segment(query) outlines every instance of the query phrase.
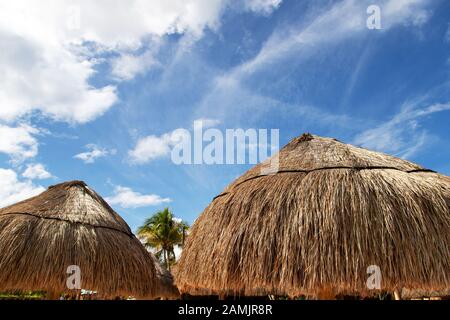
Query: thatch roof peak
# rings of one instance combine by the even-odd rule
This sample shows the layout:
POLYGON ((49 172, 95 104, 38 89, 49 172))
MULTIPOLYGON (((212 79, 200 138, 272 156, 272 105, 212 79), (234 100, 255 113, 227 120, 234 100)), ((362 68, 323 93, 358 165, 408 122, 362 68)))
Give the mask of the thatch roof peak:
POLYGON ((131 236, 132 232, 126 223, 109 205, 103 198, 90 188, 85 182, 76 180, 51 186, 44 192, 36 196, 13 205, 0 209, 0 215, 13 214, 29 215, 44 219, 51 219, 82 224, 92 227, 101 227, 114 229, 125 233, 131 236))
POLYGON ((392 168, 404 171, 422 170, 424 168, 419 165, 403 159, 380 152, 370 150, 342 142, 334 138, 323 137, 306 133, 293 139, 284 147, 280 151, 279 155, 280 159, 280 164, 287 169, 311 170, 325 168, 347 167, 352 168, 362 168, 379 167, 392 168))
POLYGON ((379 169, 386 169, 397 170, 409 173, 416 172, 434 172, 415 163, 393 156, 344 143, 334 138, 328 138, 306 133, 293 139, 286 145, 275 155, 250 169, 243 175, 228 186, 224 192, 229 192, 231 188, 244 182, 267 174, 265 169, 272 161, 274 157, 278 157, 278 167, 274 172, 279 174, 289 172, 311 172, 319 170, 346 169, 358 170, 379 169))
POLYGON ((299 143, 313 140, 315 136, 310 133, 303 133, 303 134, 297 137, 293 138, 289 144, 294 143, 296 144, 299 143))
POLYGON ((48 189, 55 188, 66 188, 74 186, 84 187, 88 187, 88 186, 84 181, 78 180, 73 180, 71 181, 63 182, 58 184, 49 186, 48 189))

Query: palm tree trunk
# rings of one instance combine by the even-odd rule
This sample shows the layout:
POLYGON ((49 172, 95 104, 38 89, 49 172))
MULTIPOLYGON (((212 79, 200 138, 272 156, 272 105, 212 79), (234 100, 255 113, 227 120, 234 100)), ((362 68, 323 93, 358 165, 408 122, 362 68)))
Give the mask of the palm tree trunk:
POLYGON ((169 266, 167 256, 167 250, 165 249, 163 249, 164 257, 164 261, 167 269, 169 269, 169 266))
POLYGON ((167 270, 170 272, 171 271, 170 266, 170 251, 167 251, 167 257, 168 255, 167 264, 167 270))

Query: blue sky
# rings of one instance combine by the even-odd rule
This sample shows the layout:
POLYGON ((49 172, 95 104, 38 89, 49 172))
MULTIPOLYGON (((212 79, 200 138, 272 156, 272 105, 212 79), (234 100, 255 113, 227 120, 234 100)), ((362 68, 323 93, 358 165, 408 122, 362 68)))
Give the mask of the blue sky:
POLYGON ((168 205, 178 217, 191 223, 224 187, 247 170, 251 165, 176 165, 171 161, 166 136, 178 128, 192 129, 194 120, 203 119, 218 129, 255 128, 280 129, 280 146, 304 132, 337 138, 343 141, 403 157, 450 176, 450 141, 450 2, 421 0, 345 1, 216 0, 181 1, 132 1, 112 3, 105 1, 56 1, 46 0, 37 5, 30 1, 3 1, 0 5, 0 72, 0 207, 41 192, 49 185, 73 179, 83 180, 108 200, 134 230, 153 212, 168 205), (381 8, 381 29, 367 29, 367 9, 373 3, 381 8))

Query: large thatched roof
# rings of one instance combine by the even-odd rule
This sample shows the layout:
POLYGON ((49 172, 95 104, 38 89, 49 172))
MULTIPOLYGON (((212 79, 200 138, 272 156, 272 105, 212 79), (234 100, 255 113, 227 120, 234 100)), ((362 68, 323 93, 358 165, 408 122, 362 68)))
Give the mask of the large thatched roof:
POLYGON ((67 266, 76 265, 80 267, 82 288, 97 291, 103 296, 131 295, 141 297, 163 297, 170 283, 163 283, 159 276, 157 266, 151 255, 133 234, 124 220, 96 193, 82 181, 73 181, 54 186, 37 196, 0 210, 0 291, 16 289, 31 290, 44 290, 52 292, 68 292, 66 281, 68 277, 67 266))
POLYGON ((320 294, 324 292, 371 294, 366 285, 368 277, 367 268, 371 265, 380 266, 382 276, 381 287, 387 291, 404 287, 437 290, 450 288, 450 178, 433 172, 413 163, 384 154, 348 145, 333 139, 306 134, 294 139, 279 152, 279 172, 272 175, 264 175, 262 169, 266 164, 257 165, 228 186, 205 210, 193 225, 175 275, 176 283, 181 292, 195 293, 212 291, 221 294, 242 294, 249 295, 274 294, 294 296, 320 294))

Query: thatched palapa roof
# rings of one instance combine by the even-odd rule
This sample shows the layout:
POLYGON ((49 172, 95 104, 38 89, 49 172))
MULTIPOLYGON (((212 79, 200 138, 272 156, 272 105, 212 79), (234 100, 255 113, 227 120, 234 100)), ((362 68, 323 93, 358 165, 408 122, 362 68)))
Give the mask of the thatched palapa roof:
POLYGON ((80 267, 82 288, 99 292, 104 297, 126 296, 130 295, 147 298, 164 296, 170 284, 161 282, 156 263, 150 254, 133 234, 124 220, 96 193, 82 181, 73 181, 54 186, 37 196, 0 210, 0 291, 17 289, 22 290, 43 290, 51 292, 69 292, 66 283, 68 277, 67 266, 76 265, 80 267))
POLYGON ((425 169, 418 165, 395 157, 346 144, 334 139, 305 134, 294 139, 279 151, 279 171, 266 176, 263 169, 270 160, 255 166, 231 184, 211 202, 194 224, 182 254, 175 276, 176 284, 182 293, 213 292, 218 294, 251 295, 269 294, 295 296, 305 295, 320 296, 323 292, 367 294, 374 292, 367 288, 367 268, 372 265, 379 266, 381 271, 381 290, 390 290, 405 288, 429 290, 442 290, 450 288, 450 178, 425 169))

